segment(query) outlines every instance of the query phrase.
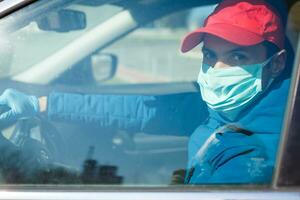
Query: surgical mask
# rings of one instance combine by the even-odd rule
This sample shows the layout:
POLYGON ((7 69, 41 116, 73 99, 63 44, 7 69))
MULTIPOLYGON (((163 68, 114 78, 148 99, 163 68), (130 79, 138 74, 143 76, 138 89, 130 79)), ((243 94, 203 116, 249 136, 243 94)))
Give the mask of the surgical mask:
MULTIPOLYGON (((202 97, 209 107, 224 116, 231 120, 234 120, 240 112, 252 102, 263 92, 262 83, 262 75, 263 69, 270 61, 273 57, 273 56, 268 59, 262 63, 247 65, 227 67, 225 68, 214 68, 202 62, 198 78, 198 83, 200 87, 202 97)), ((272 80, 268 82, 268 86, 264 90, 271 84, 272 80)))

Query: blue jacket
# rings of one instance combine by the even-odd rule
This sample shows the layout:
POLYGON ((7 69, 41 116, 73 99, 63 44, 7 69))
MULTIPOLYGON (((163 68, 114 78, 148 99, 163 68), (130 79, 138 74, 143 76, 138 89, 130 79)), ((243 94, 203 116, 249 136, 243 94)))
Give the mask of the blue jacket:
POLYGON ((55 93, 49 94, 48 109, 49 119, 91 123, 96 123, 104 127, 115 126, 119 128, 134 132, 144 131, 150 133, 185 135, 191 136, 188 147, 189 157, 185 182, 189 184, 212 183, 270 183, 277 149, 289 86, 289 79, 274 86, 242 114, 237 122, 232 122, 223 118, 212 110, 208 110, 199 93, 190 93, 152 96, 142 95, 111 95, 55 93))
POLYGON ((275 165, 277 150, 289 88, 290 80, 286 80, 281 83, 274 86, 257 101, 242 113, 237 122, 232 122, 223 118, 217 113, 209 109, 209 116, 206 122, 198 127, 194 132, 190 138, 189 145, 189 155, 188 172, 186 178, 186 183, 194 184, 205 183, 270 183, 272 178, 274 163, 275 165))

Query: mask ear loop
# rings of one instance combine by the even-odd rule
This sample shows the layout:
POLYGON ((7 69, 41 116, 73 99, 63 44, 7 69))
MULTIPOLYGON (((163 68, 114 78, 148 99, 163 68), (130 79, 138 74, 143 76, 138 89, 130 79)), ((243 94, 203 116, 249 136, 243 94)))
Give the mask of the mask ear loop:
MULTIPOLYGON (((287 51, 284 49, 283 49, 273 55, 265 61, 264 66, 268 65, 274 58, 275 57, 276 57, 285 52, 287 51)), ((276 79, 272 77, 271 76, 270 80, 269 80, 267 85, 264 89, 264 91, 267 91, 274 81, 276 79)))

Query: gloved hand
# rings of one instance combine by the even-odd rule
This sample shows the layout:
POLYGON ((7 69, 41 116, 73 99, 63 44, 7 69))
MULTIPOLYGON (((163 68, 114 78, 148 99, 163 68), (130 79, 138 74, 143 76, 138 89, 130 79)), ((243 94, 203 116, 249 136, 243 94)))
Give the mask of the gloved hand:
POLYGON ((37 97, 24 94, 16 90, 12 89, 6 89, 0 97, 0 106, 8 107, 8 111, 4 112, 5 113, 0 113, 0 123, 3 122, 9 122, 24 118, 28 118, 33 117, 37 115, 39 111, 39 102, 37 97))

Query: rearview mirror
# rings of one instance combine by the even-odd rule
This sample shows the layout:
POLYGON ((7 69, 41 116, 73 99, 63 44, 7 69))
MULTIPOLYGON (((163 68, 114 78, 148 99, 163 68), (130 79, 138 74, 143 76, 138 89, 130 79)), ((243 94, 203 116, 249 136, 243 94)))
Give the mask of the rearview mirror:
POLYGON ((38 27, 42 30, 48 31, 65 32, 76 30, 78 30, 86 28, 86 17, 85 13, 78 11, 68 9, 64 9, 56 12, 53 12, 42 18, 37 21, 38 27))
POLYGON ((114 77, 116 73, 117 69, 118 60, 116 55, 107 53, 101 53, 97 54, 93 54, 91 57, 91 67, 93 76, 96 83, 102 82, 110 79, 114 77))

